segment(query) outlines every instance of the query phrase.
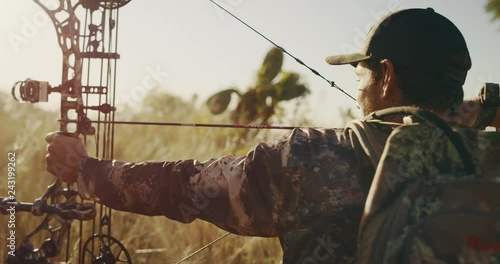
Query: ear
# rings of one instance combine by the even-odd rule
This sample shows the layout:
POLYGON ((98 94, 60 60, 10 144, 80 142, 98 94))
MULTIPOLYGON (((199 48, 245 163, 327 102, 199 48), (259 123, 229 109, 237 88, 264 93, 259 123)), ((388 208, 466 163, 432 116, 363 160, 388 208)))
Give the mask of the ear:
POLYGON ((397 84, 397 79, 396 75, 394 71, 394 67, 393 63, 389 60, 388 59, 384 59, 380 61, 382 68, 381 66, 382 71, 381 72, 382 76, 381 76, 380 80, 382 83, 382 97, 388 99, 391 97, 398 96, 399 92, 399 88, 397 84))

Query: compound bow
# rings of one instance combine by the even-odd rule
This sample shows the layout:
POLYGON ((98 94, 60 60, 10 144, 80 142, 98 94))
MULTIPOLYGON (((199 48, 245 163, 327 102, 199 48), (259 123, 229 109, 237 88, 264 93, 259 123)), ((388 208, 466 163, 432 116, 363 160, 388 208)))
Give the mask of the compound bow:
MULTIPOLYGON (((47 101, 50 93, 60 93, 60 131, 76 136, 83 136, 84 140, 89 136, 95 136, 96 148, 95 156, 108 159, 113 159, 114 127, 114 102, 116 79, 116 63, 120 57, 117 50, 119 9, 130 2, 130 0, 66 0, 50 1, 34 0, 49 16, 54 25, 63 57, 62 80, 60 86, 52 87, 47 83, 29 79, 16 83, 12 89, 12 95, 16 100, 34 103, 47 101), (93 126, 88 114, 91 110, 97 121, 97 128, 93 126), (111 123, 101 125, 98 121, 106 121, 111 123), (83 24, 79 17, 84 17, 83 24)), ((66 248, 65 257, 66 262, 74 261, 70 248, 78 248, 77 263, 131 263, 130 256, 126 249, 118 240, 111 236, 111 209, 93 202, 85 202, 72 184, 64 188, 59 180, 49 186, 46 192, 32 204, 19 202, 8 198, 0 200, 0 213, 7 214, 7 208, 15 206, 16 211, 28 211, 38 216, 47 214, 41 224, 24 238, 13 255, 8 254, 7 263, 48 263, 49 259, 59 256, 65 244, 66 248), (79 239, 72 243, 70 233, 72 220, 80 220, 79 239), (48 232, 49 236, 40 246, 33 246, 33 238, 43 232, 48 232), (83 244, 83 230, 91 229, 91 234, 83 244), (94 220, 84 227, 84 222, 90 220, 94 220), (96 224, 97 210, 99 213, 99 220, 96 224)))

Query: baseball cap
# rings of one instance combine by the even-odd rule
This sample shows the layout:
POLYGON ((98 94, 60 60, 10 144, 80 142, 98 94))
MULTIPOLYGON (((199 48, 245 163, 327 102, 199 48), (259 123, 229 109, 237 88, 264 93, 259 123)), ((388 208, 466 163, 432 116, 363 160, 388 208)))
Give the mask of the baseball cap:
POLYGON ((464 37, 456 26, 445 17, 437 13, 431 8, 426 9, 406 9, 387 14, 370 29, 363 49, 358 53, 330 56, 326 58, 327 63, 334 65, 350 64, 355 66, 359 62, 371 59, 379 60, 388 59, 395 64, 404 65, 416 69, 431 72, 464 84, 467 72, 471 67, 471 60, 464 37))

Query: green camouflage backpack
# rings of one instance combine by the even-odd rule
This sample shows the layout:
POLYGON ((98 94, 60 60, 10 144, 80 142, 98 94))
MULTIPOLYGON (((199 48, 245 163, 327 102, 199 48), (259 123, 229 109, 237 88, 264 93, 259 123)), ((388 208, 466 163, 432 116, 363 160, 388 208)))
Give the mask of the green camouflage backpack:
POLYGON ((466 129, 454 131, 443 121, 430 112, 406 106, 379 111, 362 120, 355 121, 348 126, 354 149, 362 149, 361 157, 375 168, 358 234, 358 263, 500 263, 500 133, 466 129), (380 121, 382 116, 396 114, 411 115, 404 118, 404 124, 397 124, 380 121))

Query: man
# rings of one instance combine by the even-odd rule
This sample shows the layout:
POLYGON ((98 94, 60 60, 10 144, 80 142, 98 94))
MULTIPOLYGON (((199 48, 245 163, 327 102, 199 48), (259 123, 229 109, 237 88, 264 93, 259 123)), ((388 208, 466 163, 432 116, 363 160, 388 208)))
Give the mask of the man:
MULTIPOLYGON (((47 169, 65 182, 77 182, 79 190, 84 196, 98 198, 100 202, 114 209, 147 215, 163 215, 171 219, 187 223, 197 218, 205 220, 235 234, 268 237, 279 237, 284 251, 284 263, 347 263, 355 261, 357 232, 369 186, 359 183, 359 176, 373 173, 373 169, 362 166, 356 156, 349 137, 345 130, 333 129, 324 131, 296 129, 286 138, 282 138, 273 144, 259 144, 245 156, 226 156, 204 162, 192 161, 128 163, 89 158, 80 140, 53 133, 48 135, 47 169), (79 150, 77 156, 71 154, 75 149, 79 150), (68 155, 72 155, 72 162, 67 162, 68 155)), ((481 107, 483 100, 476 98, 463 102, 463 84, 471 64, 466 44, 460 32, 449 20, 429 9, 409 9, 390 14, 379 21, 370 31, 365 47, 360 53, 328 57, 327 62, 331 64, 352 64, 358 77, 358 104, 364 114, 394 106, 414 105, 430 110, 454 124, 471 127, 481 127, 491 124, 499 126, 500 118, 495 116, 497 107, 481 107)), ((391 121, 401 122, 397 117, 391 121)))

